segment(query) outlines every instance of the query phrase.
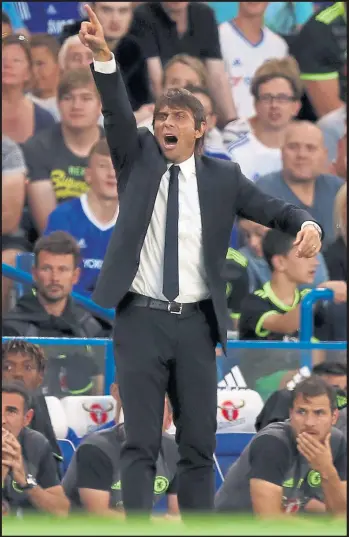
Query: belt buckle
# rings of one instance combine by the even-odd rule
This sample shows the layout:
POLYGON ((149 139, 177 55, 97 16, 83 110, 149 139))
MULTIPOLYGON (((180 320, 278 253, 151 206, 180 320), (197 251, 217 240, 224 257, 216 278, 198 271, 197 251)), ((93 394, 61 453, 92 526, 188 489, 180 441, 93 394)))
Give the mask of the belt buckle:
POLYGON ((183 304, 182 303, 170 302, 169 301, 167 308, 169 313, 176 314, 178 315, 182 313, 183 304), (171 309, 173 306, 178 309, 171 309))

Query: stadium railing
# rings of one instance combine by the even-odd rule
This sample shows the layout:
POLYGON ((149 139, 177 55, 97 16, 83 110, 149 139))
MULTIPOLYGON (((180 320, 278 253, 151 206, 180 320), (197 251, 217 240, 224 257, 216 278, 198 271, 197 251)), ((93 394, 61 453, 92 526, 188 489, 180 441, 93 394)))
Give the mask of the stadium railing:
MULTIPOLYGON (((311 292, 303 299, 301 309, 301 322, 300 341, 228 341, 228 350, 227 357, 217 356, 217 376, 219 388, 237 388, 242 395, 247 387, 241 379, 241 375, 236 373, 248 353, 252 370, 254 361, 261 360, 262 353, 267 354, 269 361, 278 360, 287 353, 293 353, 298 368, 306 367, 311 371, 312 363, 312 355, 314 351, 323 351, 330 358, 337 353, 346 353, 347 342, 311 342, 312 330, 312 307, 314 302, 318 300, 332 300, 333 292, 327 289, 316 289, 311 292)), ((102 357, 104 373, 104 394, 110 395, 109 388, 114 379, 115 369, 114 353, 112 340, 108 339, 58 338, 26 338, 27 340, 51 349, 49 359, 62 356, 62 348, 65 353, 67 348, 77 349, 90 347, 96 351, 102 352, 102 357)), ((250 440, 252 431, 239 427, 243 419, 243 412, 236 408, 236 414, 222 411, 222 420, 227 422, 228 427, 225 433, 217 432, 217 449, 216 454, 223 476, 232 462, 239 456, 246 443, 250 440)), ((110 321, 115 316, 114 310, 105 310, 90 300, 75 293, 71 296, 92 313, 110 321)), ((25 272, 2 263, 3 276, 29 284, 33 283, 31 275, 25 272)), ((218 473, 216 482, 217 486, 222 481, 218 473)), ((2 337, 3 342, 11 338, 2 337)), ((64 393, 59 393, 58 397, 64 397, 64 393)), ((56 395, 54 392, 46 395, 56 395)))

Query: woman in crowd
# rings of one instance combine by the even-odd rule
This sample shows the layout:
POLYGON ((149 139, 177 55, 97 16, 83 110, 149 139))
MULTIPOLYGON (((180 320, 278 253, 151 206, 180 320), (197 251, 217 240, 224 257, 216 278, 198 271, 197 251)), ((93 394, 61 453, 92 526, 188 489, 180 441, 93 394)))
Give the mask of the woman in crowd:
POLYGON ((54 119, 52 115, 28 98, 25 93, 30 87, 32 80, 32 58, 29 44, 25 37, 21 35, 9 35, 3 39, 2 46, 2 133, 17 143, 22 144, 39 131, 50 126, 54 123, 54 119))
MULTIPOLYGON (((203 62, 199 59, 186 54, 177 54, 170 59, 166 64, 163 71, 163 86, 164 92, 173 88, 181 88, 189 85, 202 88, 207 89, 207 71, 203 62)), ((138 126, 145 126, 152 129, 153 114, 153 110, 150 110, 146 118, 142 119, 136 118, 138 126)))

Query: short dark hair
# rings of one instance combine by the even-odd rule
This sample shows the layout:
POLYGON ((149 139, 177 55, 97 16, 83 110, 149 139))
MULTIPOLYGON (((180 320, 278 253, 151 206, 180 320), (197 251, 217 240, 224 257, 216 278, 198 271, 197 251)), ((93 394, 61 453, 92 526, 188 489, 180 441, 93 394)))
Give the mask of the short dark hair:
POLYGON ((320 376, 312 374, 311 376, 303 380, 297 384, 291 393, 291 404, 292 408, 296 399, 300 394, 306 401, 309 398, 311 398, 323 395, 327 395, 330 403, 330 407, 332 412, 338 408, 337 403, 337 397, 336 390, 330 385, 320 376))
POLYGON ((46 360, 45 354, 40 346, 29 342, 23 339, 15 338, 2 343, 2 363, 6 360, 9 355, 14 354, 20 354, 28 357, 34 360, 36 364, 38 371, 42 372, 45 370, 46 360))
POLYGON ((18 45, 23 51, 26 57, 30 67, 31 70, 32 68, 33 62, 29 43, 26 37, 22 35, 13 34, 9 35, 8 35, 2 39, 2 48, 12 45, 18 45))
POLYGON ((208 89, 201 86, 195 86, 191 84, 188 84, 188 85, 184 87, 194 95, 198 94, 202 94, 206 96, 211 102, 212 108, 212 112, 216 114, 215 104, 211 94, 208 89))
POLYGON ((48 235, 40 237, 36 242, 34 246, 34 262, 36 267, 37 265, 39 253, 43 251, 59 255, 72 255, 74 259, 74 264, 76 268, 79 264, 81 259, 80 249, 77 242, 73 236, 66 232, 62 231, 55 231, 48 235))
MULTIPOLYGON (((192 113, 194 120, 194 124, 195 130, 199 130, 202 123, 206 123, 206 118, 204 109, 201 103, 194 95, 184 88, 172 88, 162 95, 156 100, 153 119, 153 127, 157 115, 161 109, 167 106, 171 109, 187 109, 192 113)), ((195 148, 198 153, 201 152, 203 145, 203 136, 196 140, 195 148)))
POLYGON ((273 256, 277 255, 281 255, 286 256, 292 249, 295 238, 285 233, 275 229, 272 229, 267 231, 267 232, 263 238, 262 243, 263 254, 265 259, 266 260, 271 271, 274 271, 274 267, 272 261, 273 256))
POLYGON ((38 47, 45 47, 49 51, 51 55, 54 59, 57 64, 58 62, 58 54, 60 49, 60 45, 57 39, 52 35, 44 33, 38 33, 31 36, 30 41, 30 45, 31 49, 38 47))
POLYGON ((11 21, 9 16, 8 16, 6 12, 2 11, 2 23, 10 25, 12 27, 11 21))
POLYGON ((99 99, 99 95, 90 69, 86 67, 78 67, 80 68, 73 69, 63 73, 60 80, 57 91, 57 98, 59 102, 61 100, 75 89, 85 88, 86 87, 92 85, 95 92, 99 99))
POLYGON ((323 362, 314 366, 311 372, 319 376, 324 375, 343 376, 347 376, 347 364, 343 362, 335 362, 323 362))
POLYGON ((23 398, 24 402, 24 411, 26 412, 32 408, 32 398, 27 388, 20 382, 13 381, 11 382, 2 382, 2 393, 17 394, 23 398))

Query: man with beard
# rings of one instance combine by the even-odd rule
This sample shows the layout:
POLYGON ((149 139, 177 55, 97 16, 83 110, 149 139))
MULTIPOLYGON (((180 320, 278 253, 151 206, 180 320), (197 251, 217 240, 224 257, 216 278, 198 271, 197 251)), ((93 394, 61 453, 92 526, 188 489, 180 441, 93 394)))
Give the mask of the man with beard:
POLYGON ((270 424, 255 435, 240 457, 229 470, 223 484, 216 495, 215 502, 216 509, 220 512, 252 512, 264 517, 272 517, 279 516, 283 513, 295 513, 301 511, 312 513, 330 513, 334 515, 342 515, 346 514, 347 445, 344 435, 334 426, 338 418, 336 391, 323 379, 314 375, 296 385, 292 393, 292 401, 289 420, 270 424))
MULTIPOLYGON (((74 238, 62 231, 56 231, 45 237, 41 237, 36 243, 34 249, 34 264, 32 273, 36 285, 32 292, 24 295, 20 298, 15 306, 3 319, 3 336, 85 338, 103 337, 103 330, 98 321, 74 302, 70 296, 73 286, 79 280, 80 272, 79 266, 80 256, 80 250, 74 238)), ((61 348, 56 356, 51 356, 49 360, 47 380, 48 384, 47 390, 50 395, 62 396, 77 393, 87 395, 103 394, 103 364, 98 364, 95 357, 89 347, 84 347, 83 352, 74 350, 69 346, 68 350, 64 355, 61 348)))

